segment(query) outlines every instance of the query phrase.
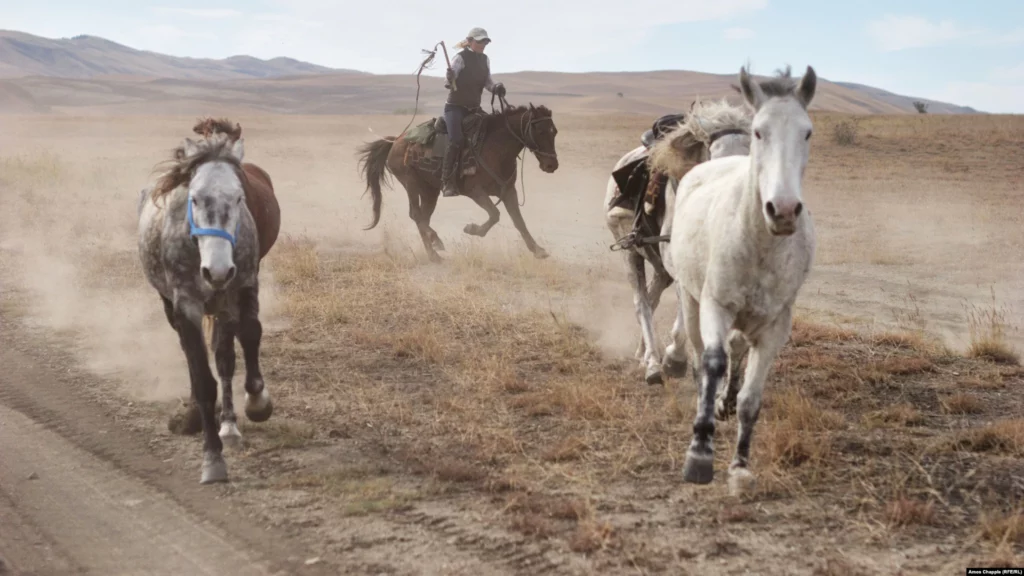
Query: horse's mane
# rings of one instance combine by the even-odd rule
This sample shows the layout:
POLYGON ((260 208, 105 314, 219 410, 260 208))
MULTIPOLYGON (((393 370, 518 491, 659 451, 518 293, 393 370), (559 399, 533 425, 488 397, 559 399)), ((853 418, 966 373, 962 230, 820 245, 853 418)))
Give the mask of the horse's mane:
POLYGON ((221 134, 226 135, 230 141, 237 141, 241 136, 242 129, 240 124, 236 123, 232 127, 232 123, 226 118, 215 119, 211 117, 206 117, 199 120, 197 124, 192 128, 195 133, 208 138, 214 135, 221 134))
MULTIPOLYGON (((488 132, 493 128, 504 125, 507 119, 511 116, 530 112, 530 107, 526 106, 521 106, 511 107, 510 107, 487 114, 484 118, 488 132)), ((534 112, 541 117, 551 117, 551 110, 543 105, 533 107, 534 112)))
POLYGON ((769 98, 774 97, 782 97, 794 94, 797 86, 797 81, 791 77, 791 66, 787 65, 785 69, 780 70, 776 70, 776 76, 758 83, 765 96, 769 98))
POLYGON ((168 170, 158 179, 151 192, 151 197, 155 200, 165 196, 180 186, 188 184, 199 166, 212 161, 221 161, 229 163, 235 170, 241 174, 241 164, 231 152, 233 143, 228 139, 218 139, 214 140, 204 139, 196 143, 199 148, 199 152, 191 156, 187 156, 183 145, 173 149, 172 158, 164 162, 172 164, 168 170))
POLYGON ((677 179, 682 177, 686 172, 703 159, 704 148, 710 145, 710 136, 723 130, 739 129, 749 133, 751 124, 751 117, 745 108, 732 105, 724 98, 717 101, 696 101, 683 123, 678 127, 667 133, 652 147, 648 162, 651 169, 668 174, 677 179))

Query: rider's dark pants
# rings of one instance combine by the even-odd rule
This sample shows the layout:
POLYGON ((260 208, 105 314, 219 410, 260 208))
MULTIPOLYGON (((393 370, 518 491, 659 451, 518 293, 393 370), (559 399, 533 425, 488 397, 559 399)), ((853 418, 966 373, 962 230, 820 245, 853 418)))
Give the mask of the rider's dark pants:
POLYGON ((445 104, 444 111, 444 116, 450 144, 457 146, 463 145, 463 120, 468 111, 462 106, 451 104, 445 104))

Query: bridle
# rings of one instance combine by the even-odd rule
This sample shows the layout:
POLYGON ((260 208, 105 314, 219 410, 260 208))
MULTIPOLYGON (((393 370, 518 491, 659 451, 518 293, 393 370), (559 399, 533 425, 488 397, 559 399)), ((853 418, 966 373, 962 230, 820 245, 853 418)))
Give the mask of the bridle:
MULTIPOLYGON (((534 118, 532 113, 536 110, 531 107, 526 113, 520 117, 520 129, 518 133, 512 128, 507 115, 505 117, 506 126, 513 137, 523 145, 525 149, 540 157, 541 156, 557 159, 557 153, 551 153, 540 150, 533 135, 533 127, 542 122, 549 121, 553 123, 553 119, 549 116, 540 118, 534 118), (522 137, 518 136, 522 133, 522 137)), ((500 110, 504 112, 511 108, 504 96, 498 96, 492 93, 492 100, 491 104, 493 112, 495 96, 499 99, 500 110)))
MULTIPOLYGON (((520 167, 520 180, 523 184, 523 203, 519 206, 525 206, 526 197, 525 178, 525 151, 529 151, 539 157, 547 157, 557 159, 557 154, 540 150, 533 135, 533 126, 545 121, 554 121, 551 117, 534 118, 532 113, 536 110, 531 105, 530 109, 520 117, 520 132, 516 132, 511 125, 507 113, 505 117, 505 124, 509 132, 524 148, 522 155, 518 155, 517 159, 520 167)), ((515 177, 515 173, 507 179, 502 179, 483 162, 475 148, 470 147, 477 162, 501 187, 502 193, 496 204, 504 201, 504 191, 515 177)), ((496 97, 499 101, 500 110, 503 113, 512 108, 504 97, 492 93, 491 101, 492 113, 495 112, 494 103, 496 97)))
POLYGON ((213 228, 201 228, 196 225, 193 216, 193 199, 190 193, 187 201, 188 205, 187 210, 187 220, 190 231, 190 235, 193 239, 199 236, 210 236, 222 238, 228 240, 234 249, 241 222, 240 218, 236 225, 235 235, 233 235, 221 229, 213 228))
POLYGON ((236 229, 234 235, 224 230, 216 228, 202 228, 197 226, 194 220, 193 213, 193 198, 190 192, 187 199, 187 222, 189 227, 190 237, 194 239, 200 236, 209 236, 218 237, 229 241, 234 249, 238 233, 240 229, 241 221, 240 217, 236 225, 236 229))

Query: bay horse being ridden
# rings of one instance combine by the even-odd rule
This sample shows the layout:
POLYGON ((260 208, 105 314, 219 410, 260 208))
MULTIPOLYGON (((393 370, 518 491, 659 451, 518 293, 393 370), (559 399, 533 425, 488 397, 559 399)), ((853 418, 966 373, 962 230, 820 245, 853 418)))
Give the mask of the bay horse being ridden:
MULTIPOLYGON (((528 230, 520 210, 515 189, 517 157, 525 147, 538 159, 540 170, 552 174, 559 166, 555 145, 557 131, 550 110, 543 106, 507 107, 502 98, 502 111, 481 116, 478 124, 483 136, 479 143, 468 145, 476 161, 478 170, 462 179, 462 194, 469 197, 487 212, 489 218, 483 225, 469 224, 463 229, 466 234, 484 237, 499 220, 500 214, 492 196, 502 202, 529 250, 538 258, 547 258, 547 252, 535 242, 528 230)), ((406 190, 409 198, 409 216, 416 224, 429 258, 436 262, 442 260, 436 251, 445 249, 438 235, 430 226, 430 219, 435 209, 441 188, 440 172, 419 159, 424 156, 431 160, 432 148, 410 140, 408 131, 396 137, 388 137, 364 144, 358 149, 361 169, 373 202, 373 220, 367 230, 374 228, 379 223, 382 200, 381 183, 388 171, 395 176, 406 190)), ((420 126, 434 131, 435 119, 420 126)))
MULTIPOLYGON (((276 242, 281 224, 280 209, 269 174, 255 163, 241 161, 241 182, 246 206, 254 221, 258 245, 257 271, 263 258, 268 254, 276 242)), ((229 120, 206 117, 193 126, 193 132, 202 136, 208 143, 220 140, 236 143, 241 139, 242 129, 238 123, 232 124, 229 120)), ((193 392, 186 412, 171 419, 169 427, 172 431, 186 435, 196 434, 203 429, 193 392)), ((222 377, 222 421, 235 422, 231 381, 222 377)), ((204 313, 203 328, 208 342, 214 347, 222 339, 213 316, 204 313)), ((229 426, 230 430, 221 437, 235 445, 241 438, 236 429, 229 426)), ((258 297, 254 301, 258 315, 258 297)))

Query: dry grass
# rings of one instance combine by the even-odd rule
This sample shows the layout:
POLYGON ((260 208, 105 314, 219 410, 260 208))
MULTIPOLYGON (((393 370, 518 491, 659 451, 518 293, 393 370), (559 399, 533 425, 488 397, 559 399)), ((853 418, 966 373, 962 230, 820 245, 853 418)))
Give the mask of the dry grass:
MULTIPOLYGON (((688 378, 664 388, 647 387, 630 355, 597 346, 609 334, 626 341, 638 333, 620 270, 579 265, 591 256, 607 261, 606 240, 539 231, 563 228, 565 207, 593 200, 587 191, 543 189, 542 179, 527 176, 533 210, 526 219, 558 256, 538 262, 516 245, 503 251, 497 238, 452 243, 458 232, 441 212, 436 225, 449 246, 444 266, 422 264, 420 244, 384 241, 380 250, 355 246, 375 237, 354 230, 367 208, 357 193, 338 195, 336 179, 309 166, 337 164, 337 149, 364 138, 367 118, 242 118, 251 134, 300 134, 306 162, 294 162, 297 137, 262 138, 253 151, 282 185, 287 230, 308 230, 311 238, 282 236, 266 264, 269 310, 263 355, 276 406, 272 422, 242 426, 250 447, 232 463, 259 488, 302 493, 325 525, 306 533, 330 551, 364 522, 410 520, 410 506, 437 514, 439 525, 459 524, 474 536, 452 545, 498 566, 496 550, 511 548, 580 555, 565 561, 588 573, 680 573, 705 570, 798 571, 832 574, 889 573, 897 555, 951 538, 966 543, 988 529, 984 546, 968 550, 985 558, 1016 557, 1024 546, 1005 507, 1019 500, 1024 425, 1013 419, 1024 407, 1014 391, 1024 384, 1024 371, 1012 364, 1013 316, 1003 307, 974 308, 969 320, 975 345, 965 359, 944 348, 929 331, 955 332, 962 275, 988 279, 1003 273, 1005 248, 1020 225, 1017 207, 1021 119, 1003 117, 866 117, 858 119, 854 146, 835 144, 827 135, 848 116, 813 113, 818 138, 807 171, 824 248, 835 251, 800 297, 804 307, 833 310, 835 323, 799 320, 769 379, 752 449, 752 470, 759 476, 755 502, 738 502, 726 495, 724 472, 735 446, 736 420, 718 423, 715 483, 704 487, 681 487, 679 473, 692 425, 695 386, 688 378), (877 284, 912 276, 920 299, 875 298, 877 284), (306 146, 329 132, 332 146, 306 146), (950 253, 966 271, 954 275, 950 253), (856 321, 838 323, 843 313, 858 315, 856 321), (582 313, 564 304, 582 301, 582 313), (872 316, 891 326, 879 331, 872 316)), ((111 183, 90 153, 79 158, 57 145, 62 155, 29 153, 2 159, 0 189, 15 183, 18 193, 2 197, 27 210, 23 224, 50 231, 65 224, 45 207, 66 190, 47 190, 47 181, 84 182, 90 198, 104 198, 107 190, 135 190, 135 172, 111 183)), ((604 174, 620 152, 631 148, 645 121, 621 116, 602 122, 565 115, 559 122, 567 153, 588 171, 604 174)), ((50 284, 138 285, 134 255, 91 259, 103 250, 89 245, 89 272, 50 284)), ((70 221, 66 228, 95 244, 113 229, 109 245, 131 245, 131 209, 120 222, 108 222, 99 208, 89 219, 104 229, 70 221)), ((25 142, 49 131, 57 141, 84 120, 41 119, 12 125, 25 142)), ((386 193, 383 227, 410 229, 403 193, 386 193)), ((262 495, 259 506, 290 519, 305 510, 262 495)), ((132 139, 158 128, 165 136, 179 129, 168 120, 145 119, 132 139)), ((168 331, 149 291, 144 293, 146 322, 168 331)), ((961 562, 967 552, 929 547, 925 554, 961 562)), ((432 524, 414 528, 451 546, 450 535, 432 524)), ((402 118, 372 119, 377 133, 405 125, 402 118)), ((134 151, 128 166, 149 165, 152 154, 134 151)), ((95 308, 108 323, 114 306, 95 308)), ((505 218, 493 234, 512 233, 505 218)), ((246 493, 249 485, 240 484, 225 497, 246 493)), ((176 385, 183 375, 177 363, 171 372, 176 385)))
POLYGON ((1015 419, 1013 420, 1002 420, 977 428, 967 430, 961 433, 956 441, 957 445, 963 449, 975 452, 989 452, 1019 457, 1024 455, 1024 420, 1015 419))
POLYGON ((940 400, 945 413, 966 415, 979 413, 983 411, 983 404, 977 396, 968 393, 958 392, 940 400))
POLYGON ((837 122, 833 128, 832 139, 835 144, 841 146, 852 146, 857 143, 859 128, 859 123, 857 118, 852 118, 837 122))
POLYGON ((997 363, 1018 365, 1020 361, 1019 353, 1011 347, 1007 341, 1008 332, 1013 329, 1008 322, 1010 314, 1007 307, 997 305, 993 289, 991 302, 986 306, 970 305, 967 309, 967 320, 970 336, 970 342, 967 353, 970 357, 985 359, 997 363))
POLYGON ((920 525, 931 525, 937 521, 936 512, 934 502, 904 497, 889 503, 886 509, 886 516, 891 525, 897 526, 920 525))
MULTIPOLYGON (((410 256, 388 250, 375 254, 321 254, 311 242, 286 238, 271 258, 285 303, 294 305, 290 336, 273 344, 299 379, 314 371, 322 375, 303 387, 303 399, 355 397, 346 413, 382 432, 400 426, 403 434, 363 437, 370 451, 381 449, 403 469, 427 481, 436 494, 480 493, 498 499, 505 528, 538 541, 563 540, 567 549, 590 556, 624 555, 632 565, 669 565, 637 552, 609 520, 595 513, 595 506, 617 492, 674 486, 693 415, 693 393, 662 395, 641 384, 634 363, 609 360, 594 346, 592 336, 554 311, 523 308, 512 312, 505 305, 508 270, 514 270, 519 286, 556 290, 567 271, 471 253, 443 271, 423 266, 410 256), (345 356, 309 356, 310 342, 332 342, 345 356), (347 366, 352 377, 338 378, 324 362, 347 366), (316 310, 338 310, 344 322, 324 316, 316 310)), ((960 478, 928 471, 929 459, 954 454, 1020 454, 1024 431, 1014 420, 963 430, 944 430, 943 418, 987 413, 989 390, 945 391, 963 385, 961 362, 922 332, 905 330, 878 334, 798 320, 769 385, 752 451, 759 482, 757 496, 768 501, 797 502, 829 494, 903 532, 960 526, 948 519, 979 511, 928 496, 943 482, 960 482, 960 478), (923 439, 919 431, 940 435, 940 442, 923 439)), ((346 505, 347 513, 382 513, 399 508, 414 496, 395 497, 392 492, 363 496, 346 505)), ((758 522, 754 509, 722 500, 713 515, 721 526, 758 522)), ((978 364, 964 372, 981 381, 1021 377, 995 365, 978 364)), ((731 459, 735 423, 725 422, 716 438, 720 460, 731 459)))

